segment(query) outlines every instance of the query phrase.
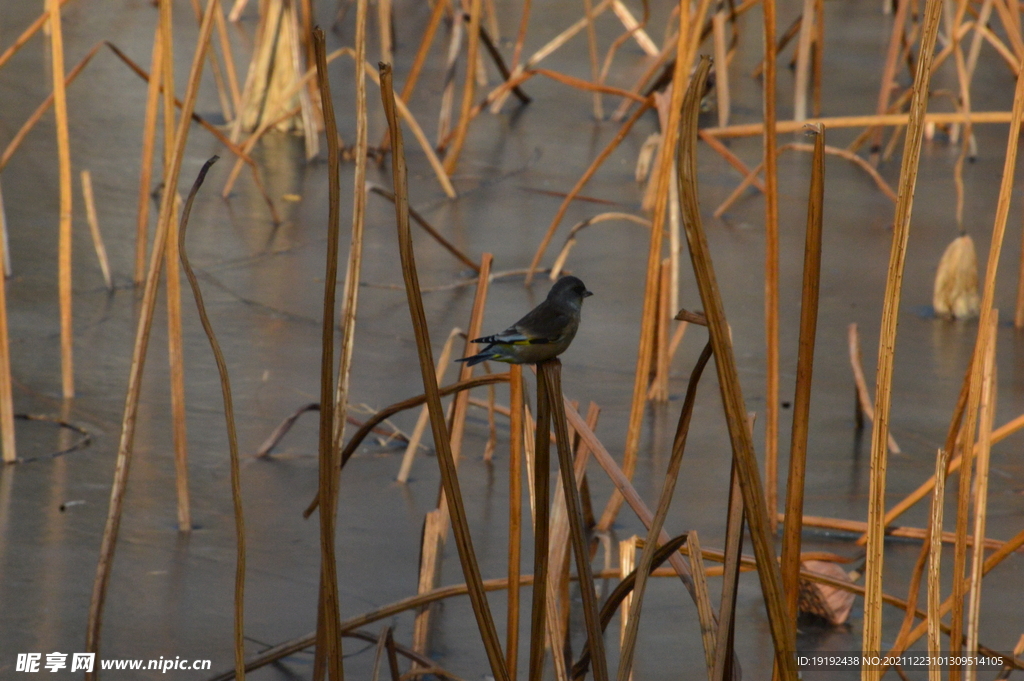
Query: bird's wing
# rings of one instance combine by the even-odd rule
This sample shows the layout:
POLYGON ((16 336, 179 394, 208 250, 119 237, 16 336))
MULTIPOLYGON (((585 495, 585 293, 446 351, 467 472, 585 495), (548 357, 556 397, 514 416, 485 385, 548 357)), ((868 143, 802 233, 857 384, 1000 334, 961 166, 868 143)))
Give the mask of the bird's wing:
POLYGON ((517 322, 509 331, 514 331, 520 334, 527 340, 523 341, 533 344, 557 342, 573 325, 572 313, 546 301, 517 322))

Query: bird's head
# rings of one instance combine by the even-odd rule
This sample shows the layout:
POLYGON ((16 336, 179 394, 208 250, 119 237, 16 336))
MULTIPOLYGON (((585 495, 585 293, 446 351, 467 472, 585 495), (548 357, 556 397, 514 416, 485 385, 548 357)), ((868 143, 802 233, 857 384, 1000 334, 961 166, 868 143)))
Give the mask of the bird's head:
POLYGON ((548 295, 548 299, 567 303, 579 307, 583 299, 594 294, 587 289, 584 283, 578 278, 574 276, 564 276, 555 283, 548 295))

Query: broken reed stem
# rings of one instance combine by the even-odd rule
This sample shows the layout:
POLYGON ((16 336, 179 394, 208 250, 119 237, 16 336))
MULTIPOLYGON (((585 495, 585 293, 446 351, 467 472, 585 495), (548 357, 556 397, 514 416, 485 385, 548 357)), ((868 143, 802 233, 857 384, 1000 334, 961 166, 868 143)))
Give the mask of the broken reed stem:
POLYGON ((410 101, 421 71, 429 52, 435 34, 445 10, 448 5, 446 2, 436 2, 433 7, 427 26, 422 35, 419 47, 401 93, 401 99, 406 102, 410 101))
POLYGON ((223 353, 215 335, 206 310, 197 278, 190 264, 185 247, 186 231, 189 217, 195 197, 209 169, 219 157, 213 156, 204 165, 197 176, 184 207, 178 238, 178 249, 181 263, 193 293, 201 323, 210 343, 217 367, 222 393, 229 448, 231 484, 236 536, 236 565, 234 599, 234 653, 237 678, 244 679, 245 670, 244 633, 244 594, 246 563, 245 529, 241 493, 240 470, 236 426, 229 375, 223 353))
MULTIPOLYGON (((548 582, 550 533, 550 394, 544 386, 542 380, 537 381, 537 412, 533 452, 534 550, 534 586, 532 595, 530 641, 528 676, 529 681, 540 681, 543 677, 546 634, 547 594, 546 586, 548 582)), ((558 655, 558 650, 554 649, 551 654, 558 655)))
POLYGON ((773 536, 776 532, 775 512, 778 507, 778 432, 779 410, 779 270, 778 195, 776 118, 777 75, 776 64, 776 21, 775 0, 762 0, 764 44, 763 115, 764 119, 763 150, 763 164, 765 175, 765 315, 766 369, 765 416, 765 443, 766 501, 769 511, 769 526, 773 536))
MULTIPOLYGON (((892 243, 881 324, 876 380, 875 419, 872 431, 871 473, 869 494, 867 555, 862 650, 866 655, 876 654, 881 650, 883 549, 888 435, 890 414, 892 378, 898 315, 914 191, 916 184, 928 97, 928 83, 942 5, 941 0, 927 0, 920 53, 915 77, 901 170, 897 204, 895 211, 892 243)), ((881 677, 881 667, 870 665, 862 669, 862 681, 878 681, 881 677)))
MULTIPOLYGON (((140 387, 155 307, 156 296, 170 222, 173 218, 173 199, 179 176, 189 129, 190 118, 196 102, 205 50, 209 42, 212 25, 212 13, 217 0, 209 0, 204 13, 182 108, 183 113, 176 130, 174 149, 161 202, 160 215, 141 303, 135 338, 123 419, 109 506, 92 593, 87 627, 86 651, 98 653, 103 608, 115 550, 133 448, 140 393, 140 387)), ((91 672, 85 677, 91 681, 96 678, 98 672, 91 672)))
MULTIPOLYGON (((192 527, 188 481, 188 458, 184 378, 184 355, 182 333, 181 302, 181 288, 179 266, 178 228, 175 221, 169 225, 167 248, 165 252, 167 285, 166 298, 168 309, 168 350, 173 442, 175 459, 175 469, 177 500, 177 518, 180 532, 190 532, 192 527)), ((175 194, 173 215, 177 216, 180 197, 175 194)))
POLYGON ((622 126, 616 135, 594 160, 567 195, 558 209, 531 262, 526 275, 525 284, 530 284, 542 258, 570 204, 603 163, 626 137, 640 117, 655 104, 653 98, 649 98, 622 126))
POLYGON ((470 17, 468 29, 467 56, 459 120, 454 137, 444 161, 445 172, 449 175, 453 174, 458 163, 472 117, 471 112, 475 91, 475 76, 479 51, 482 4, 482 0, 470 0, 469 4, 470 12, 470 17))
MULTIPOLYGON (((864 533, 867 528, 867 522, 861 521, 816 516, 804 515, 801 522, 806 527, 821 528, 853 533, 864 533)), ((886 537, 921 539, 927 539, 929 535, 928 529, 919 527, 905 526, 886 526, 886 537)), ((993 539, 985 539, 985 549, 997 550, 1003 546, 1004 542, 993 539)), ((952 544, 955 539, 955 532, 944 532, 942 538, 944 542, 952 544)), ((784 514, 780 514, 779 518, 784 521, 784 514)), ((972 544, 973 540, 968 537, 968 544, 972 544)))
POLYGON ((726 34, 727 12, 723 9, 715 13, 713 17, 713 28, 716 82, 717 121, 720 128, 728 125, 730 110, 730 98, 726 34))
POLYGON ((793 407, 792 433, 786 494, 786 520, 783 533, 781 564, 788 616, 795 622, 799 614, 800 585, 799 580, 803 506, 812 381, 820 284, 824 182, 824 153, 825 129, 817 129, 815 140, 806 229, 796 385, 793 407))
MULTIPOLYGON (((50 15, 50 9, 48 4, 41 15, 34 20, 4 52, 0 56, 0 68, 2 68, 13 55, 22 47, 45 25, 50 15)), ((65 4, 70 0, 60 0, 60 6, 65 4)))
MULTIPOLYGON (((484 311, 489 284, 489 276, 492 259, 492 254, 486 253, 482 255, 482 262, 462 356, 467 358, 471 353, 471 339, 480 336, 484 311)), ((452 460, 456 471, 461 455, 466 418, 468 410, 469 392, 465 391, 457 394, 449 408, 450 418, 447 424, 452 460)), ((438 518, 436 545, 430 547, 430 551, 435 551, 440 554, 447 540, 448 514, 444 485, 439 489, 437 510, 438 518)), ((440 579, 440 556, 436 565, 429 565, 427 561, 421 561, 418 591, 427 591, 436 587, 440 579)), ((418 652, 425 652, 430 624, 430 612, 425 610, 419 614, 416 622, 417 644, 416 648, 418 652)), ((467 380, 472 374, 472 368, 466 363, 461 363, 459 371, 459 381, 467 380)))
MULTIPOLYGON (((593 8, 593 0, 583 0, 587 30, 588 51, 591 69, 591 79, 595 84, 601 81, 594 13, 593 8)), ((596 91, 593 94, 593 113, 595 120, 600 121, 604 119, 603 107, 600 92, 596 91)))
POLYGON ((561 385, 561 362, 556 358, 542 363, 538 366, 538 385, 543 384, 551 406, 562 482, 572 545, 579 577, 585 624, 589 647, 591 651, 595 681, 609 681, 601 627, 599 620, 599 606, 595 592, 581 499, 574 470, 572 448, 570 442, 561 385))
POLYGON ((9 335, 7 309, 6 278, 5 264, 8 260, 8 240, 6 219, 3 204, 2 193, 0 193, 0 245, 0 459, 5 463, 13 463, 17 460, 13 401, 9 335))
POLYGON ((821 116, 821 105, 822 83, 824 56, 824 0, 815 0, 813 48, 812 63, 812 110, 814 116, 821 116))
MULTIPOLYGON (((480 273, 480 265, 472 260, 449 241, 419 213, 410 207, 410 217, 418 224, 440 245, 457 259, 476 273, 480 273)), ((394 195, 383 188, 373 184, 367 183, 367 190, 385 198, 393 203, 394 195)))
MULTIPOLYGON (((776 122, 776 134, 799 132, 807 125, 823 125, 830 129, 840 128, 878 126, 894 126, 907 125, 910 117, 909 113, 893 113, 895 114, 824 117, 809 118, 804 121, 786 120, 776 122)), ((945 125, 954 123, 991 124, 1005 124, 1011 120, 1011 111, 973 111, 971 112, 933 112, 924 116, 924 122, 945 125)), ((702 129, 705 134, 720 138, 750 137, 763 134, 765 127, 763 123, 729 125, 723 128, 714 127, 702 129)))
MULTIPOLYGON (((680 471, 699 381, 712 353, 711 343, 705 345, 691 373, 675 436, 662 490, 653 520, 649 526, 645 543, 637 569, 637 578, 621 648, 617 677, 618 681, 628 681, 630 677, 647 579, 651 566, 657 542, 669 510, 680 471)), ((705 639, 705 653, 710 663, 715 648, 713 634, 711 640, 705 639)))
MULTIPOLYGON (((679 137, 684 96, 694 85, 685 86, 691 73, 686 59, 688 47, 686 38, 689 34, 689 5, 683 2, 680 6, 679 31, 676 46, 676 61, 672 78, 672 89, 666 126, 663 131, 660 162, 651 181, 656 183, 655 202, 651 221, 652 227, 646 269, 637 365, 635 370, 633 390, 624 448, 622 469, 627 478, 631 478, 635 471, 646 404, 648 375, 652 360, 656 319, 665 219, 668 211, 669 195, 668 185, 672 178, 671 170, 676 142, 679 137)), ((623 500, 618 491, 613 491, 598 524, 598 529, 607 530, 615 520, 623 500)), ((694 105, 699 106, 699 95, 694 105)), ((705 83, 701 79, 700 88, 705 83)))
MULTIPOLYGON (((400 483, 407 483, 416 452, 418 448, 429 419, 428 409, 424 406, 421 411, 410 437, 396 480, 400 483)), ((443 382, 443 378, 447 368, 451 361, 451 355, 455 338, 464 332, 458 327, 454 327, 443 345, 435 370, 436 379, 439 385, 443 382)))
MULTIPOLYGON (((344 438, 354 343, 354 336, 358 306, 358 293, 361 271, 367 194, 365 190, 368 141, 366 79, 362 64, 365 60, 367 0, 356 0, 355 72, 356 136, 354 159, 352 230, 341 310, 342 320, 341 355, 339 365, 334 410, 334 429, 332 451, 339 451, 344 438)), ((327 79, 326 70, 319 74, 318 82, 327 79)))
MULTIPOLYGON (((996 276, 1008 216, 1017 157, 1020 125, 1024 116, 1024 78, 1018 78, 1015 90, 1012 114, 1000 189, 986 269, 975 347, 975 362, 980 365, 993 312, 996 276)), ((957 528, 958 538, 966 532, 966 499, 970 494, 969 479, 976 421, 970 417, 976 404, 981 402, 981 376, 976 374, 972 377, 968 400, 969 416, 964 429, 964 464, 961 468, 960 491, 961 499, 958 505, 957 528)), ((961 577, 965 562, 962 542, 958 542, 954 558, 954 576, 952 633, 950 655, 956 655, 960 652, 962 618, 958 617, 963 597, 961 577)), ((955 666, 951 668, 951 678, 959 678, 959 668, 955 666)))
POLYGON ((184 382, 184 356, 182 335, 180 270, 179 265, 177 216, 180 200, 176 188, 165 183, 173 150, 175 122, 172 13, 171 0, 163 0, 159 6, 160 60, 160 83, 170 85, 163 88, 163 164, 164 192, 172 192, 172 218, 169 222, 165 258, 166 275, 167 331, 172 438, 174 448, 178 527, 180 532, 189 532, 192 528, 188 484, 188 458, 184 382))
POLYGON ((339 624, 340 618, 335 547, 335 524, 338 478, 336 472, 335 423, 334 404, 332 400, 333 387, 334 320, 340 224, 340 140, 337 133, 334 109, 326 63, 325 35, 318 29, 312 33, 327 138, 328 158, 329 205, 321 342, 319 452, 320 542, 321 553, 316 656, 314 678, 321 678, 322 670, 327 670, 330 681, 340 681, 344 676, 339 624))
POLYGON ((711 62, 703 56, 688 90, 684 108, 686 115, 679 137, 678 159, 680 192, 686 234, 694 271, 709 326, 723 402, 755 554, 760 567, 759 576, 776 653, 776 662, 784 680, 795 681, 797 676, 794 623, 786 618, 780 574, 771 537, 763 488, 761 483, 751 435, 746 426, 746 413, 728 326, 705 234, 702 227, 697 190, 696 150, 699 103, 711 62))
POLYGON ((704 644, 705 664, 709 678, 713 675, 715 650, 717 646, 717 624, 707 582, 708 571, 705 567, 702 550, 696 530, 692 530, 687 533, 687 546, 689 553, 689 561, 692 573, 697 599, 698 616, 700 623, 702 639, 704 644))
POLYGON ((71 164, 65 77, 65 70, 60 0, 45 0, 49 15, 51 68, 59 171, 59 192, 60 196, 59 215, 58 281, 60 312, 61 368, 62 395, 65 399, 74 397, 75 392, 73 362, 72 289, 72 191, 71 164))
POLYGON ((941 653, 941 619, 939 612, 941 597, 941 583, 940 578, 942 543, 942 533, 946 471, 948 456, 946 449, 939 449, 936 458, 935 486, 932 499, 930 523, 931 529, 928 540, 929 547, 927 591, 927 607, 928 651, 931 658, 929 665, 929 681, 941 681, 941 667, 938 663, 938 657, 941 653))
POLYGON ((521 365, 510 365, 509 372, 510 398, 510 445, 509 468, 509 528, 508 551, 508 581, 506 647, 506 662, 510 679, 517 679, 519 639, 519 611, 520 597, 518 585, 520 581, 522 530, 522 477, 523 455, 523 405, 524 397, 521 365))
MULTIPOLYGON (((465 584, 457 584, 440 588, 428 594, 411 596, 356 616, 342 623, 342 635, 360 637, 373 643, 377 638, 358 632, 359 628, 429 603, 467 594, 469 590, 465 584)), ((252 671, 312 646, 316 635, 311 633, 275 646, 249 659, 246 664, 246 671, 252 671)), ((602 624, 609 620, 631 591, 634 578, 632 574, 623 579, 624 585, 620 584, 602 607, 602 624)), ((800 576, 807 580, 836 587, 863 596, 863 587, 831 578, 822 574, 803 570, 800 576)), ((659 559, 669 553, 690 554, 689 548, 682 546, 684 540, 688 540, 688 535, 682 535, 672 540, 665 540, 661 555, 656 555, 655 564, 660 564, 659 559)), ((506 590, 509 586, 507 578, 487 579, 483 584, 486 591, 506 590)), ((703 559, 722 562, 725 556, 722 551, 711 549, 702 549, 703 559)), ((617 569, 606 569, 594 574, 595 578, 606 579, 622 577, 617 569)), ((743 555, 740 560, 744 571, 756 569, 754 558, 743 555)), ((234 678, 234 670, 213 676, 207 681, 227 681, 234 678)), ((900 608, 905 606, 904 602, 892 596, 885 595, 886 602, 900 608)), ((534 581, 532 575, 523 575, 519 582, 519 587, 531 585, 534 581)), ((658 570, 653 571, 653 576, 664 577, 674 575, 674 570, 658 570)), ((1020 660, 1006 659, 1007 663, 1015 670, 1024 667, 1020 660)), ((722 567, 707 568, 708 576, 722 575, 722 567)), ((418 662, 425 665, 429 663, 429 658, 418 658, 418 662)), ((409 656, 408 652, 400 646, 395 647, 404 655, 409 656)), ((1024 531, 1018 538, 1024 543, 1024 531)), ((943 631, 948 632, 948 627, 943 624, 943 631)), ((919 616, 923 617, 925 613, 918 611, 919 616)))
MULTIPOLYGON (((911 0, 898 0, 897 10, 894 18, 884 65, 876 110, 877 114, 881 115, 887 111, 897 69, 897 62, 901 48, 901 38, 911 0)), ((882 135, 881 127, 874 129, 871 146, 871 153, 876 155, 880 148, 882 135)))
POLYGON ((811 78, 811 42, 814 36, 815 14, 815 0, 804 0, 804 7, 800 24, 800 38, 797 45, 797 79, 794 87, 793 118, 798 121, 802 121, 807 118, 807 100, 808 88, 811 78))
POLYGON ((392 158, 400 252, 410 312, 416 337, 425 392, 428 402, 438 461, 463 572, 466 578, 477 623, 496 681, 510 681, 484 590, 469 531, 440 401, 440 397, 434 376, 429 335, 419 287, 409 226, 407 184, 407 178, 401 130, 398 123, 390 65, 380 64, 381 93, 394 151, 392 158))
POLYGON ((715 653, 710 681, 723 681, 734 678, 733 674, 735 615, 739 574, 741 565, 744 521, 744 500, 737 472, 737 465, 734 457, 731 468, 726 531, 724 549, 723 581, 719 612, 715 653))
POLYGON ((150 70, 152 75, 147 84, 146 109, 144 118, 136 229, 135 262, 133 277, 134 286, 138 286, 144 281, 146 270, 146 249, 148 238, 149 215, 152 179, 152 168, 155 151, 155 141, 160 92, 162 48, 162 32, 159 23, 155 31, 150 70))
POLYGON ((647 399, 652 401, 667 402, 669 397, 669 374, 670 366, 669 343, 669 326, 673 317, 670 299, 670 260, 666 258, 662 262, 659 269, 658 310, 657 308, 655 343, 653 377, 647 392, 647 399))
POLYGON ((84 169, 81 173, 82 190, 90 233, 107 290, 113 290, 113 286, 108 256, 99 228, 90 172, 84 169))
MULTIPOLYGON (((854 379, 857 404, 856 408, 873 423, 874 419, 874 408, 868 391, 861 364, 861 353, 856 322, 849 324, 848 331, 848 343, 851 365, 854 379)), ((900 449, 890 432, 887 436, 887 444, 891 453, 896 454, 900 453, 900 449)), ((886 515, 886 525, 893 520, 886 515)))
MULTIPOLYGON (((971 573, 967 613, 966 651, 968 655, 977 653, 981 599, 981 573, 984 557, 984 541, 986 524, 991 436, 996 405, 997 381, 995 362, 998 321, 998 310, 994 309, 991 314, 983 371, 982 399, 979 413, 980 431, 978 437, 979 451, 977 457, 974 493, 974 545, 972 549, 971 573)), ((968 664, 966 677, 968 681, 975 681, 977 676, 977 666, 968 664)))

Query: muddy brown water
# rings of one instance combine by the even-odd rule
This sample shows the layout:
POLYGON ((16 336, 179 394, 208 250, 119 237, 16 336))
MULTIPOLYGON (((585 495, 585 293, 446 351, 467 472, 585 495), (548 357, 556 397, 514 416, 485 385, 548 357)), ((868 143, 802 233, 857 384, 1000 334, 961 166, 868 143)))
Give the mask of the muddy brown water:
MULTIPOLYGON (((138 306, 130 284, 145 86, 105 50, 69 89, 75 188, 74 292, 76 399, 61 403, 56 282, 57 170, 52 115, 45 116, 2 175, 14 271, 8 290, 16 411, 65 417, 92 433, 90 446, 57 459, 46 456, 78 437, 41 422, 17 422, 18 454, 44 459, 0 469, 0 678, 14 678, 17 653, 80 652, 109 494, 138 306), (105 291, 87 234, 78 180, 81 169, 90 169, 117 290, 105 291)), ((227 201, 219 197, 231 161, 209 134, 193 127, 182 173, 183 191, 208 156, 221 153, 193 212, 188 246, 231 372, 239 430, 248 553, 246 596, 247 654, 307 633, 315 627, 319 552, 317 520, 300 517, 317 485, 315 415, 304 416, 268 461, 249 456, 284 416, 317 397, 327 202, 326 163, 304 163, 299 138, 270 134, 254 153, 284 222, 275 226, 245 173, 227 201)), ((214 672, 232 666, 232 590, 235 552, 226 438, 213 359, 187 290, 184 299, 189 458, 194 531, 177 533, 163 307, 158 310, 146 371, 129 488, 104 618, 101 658, 209 658, 214 672)), ((543 192, 566 192, 619 126, 593 120, 591 96, 539 78, 524 86, 535 102, 475 120, 454 180, 461 196, 452 202, 442 194, 422 153, 408 142, 412 204, 468 254, 495 253, 495 270, 524 268, 561 200, 543 192)), ((873 374, 894 206, 859 168, 831 156, 827 161, 823 262, 805 508, 808 514, 864 520, 868 488, 869 432, 855 432, 846 326, 858 323, 869 385, 873 374)), ((887 497, 892 504, 932 473, 976 333, 976 323, 939 321, 929 314, 933 268, 956 231, 952 171, 957 149, 938 139, 924 145, 904 283, 894 381, 893 432, 904 452, 890 457, 887 497)), ((342 476, 337 540, 342 617, 350 617, 415 593, 422 515, 436 505, 439 476, 431 454, 417 459, 409 485, 395 484, 402 447, 370 443, 361 448, 342 476)), ((648 239, 639 226, 616 221, 583 231, 567 265, 592 291, 579 334, 564 358, 564 388, 571 398, 602 405, 598 435, 613 454, 621 452, 631 396, 648 239)), ((702 144, 699 159, 702 209, 729 320, 748 409, 759 413, 756 448, 764 452, 763 201, 751 190, 719 221, 710 214, 741 178, 702 144)), ((378 408, 422 391, 388 202, 370 195, 352 385, 353 403, 378 408)), ((729 445, 713 371, 700 387, 688 448, 667 527, 672 534, 696 528, 706 548, 722 545, 729 469, 729 445)), ((824 115, 872 112, 890 24, 876 3, 826 2, 824 115)), ((508 499, 507 424, 499 418, 499 444, 493 464, 482 461, 487 418, 472 410, 459 474, 484 577, 504 575, 508 499)), ((650 584, 635 665, 638 680, 700 676, 703 658, 695 609, 675 579, 650 584)), ((780 158, 782 401, 792 401, 809 156, 791 151, 780 158)), ((74 1, 65 8, 64 31, 69 66, 98 40, 107 38, 146 65, 157 11, 144 1, 99 6, 74 1)), ((1000 310, 998 425, 1023 412, 1022 336, 1011 327, 1022 213, 1012 206, 995 301, 1000 310)), ((670 402, 648 407, 635 487, 654 505, 690 369, 707 335, 692 326, 673 365, 670 402)), ((637 151, 657 122, 649 114, 583 191, 611 204, 578 201, 569 209, 546 259, 550 263, 572 223, 607 210, 638 212, 641 192, 632 177, 637 151)), ((1006 125, 978 126, 978 160, 965 168, 967 228, 985 264, 1006 140, 1006 125)), ((988 576, 983 593, 981 640, 995 650, 1010 651, 1024 629, 1024 561, 1016 554, 988 576)), ((0 72, 0 137, 5 143, 48 92, 48 49, 37 37, 0 72)), ((465 680, 489 674, 467 599, 455 597, 439 608, 429 654, 465 680)), ((988 536, 1008 539, 1024 525, 1024 472, 1018 435, 992 449, 988 536)), ((743 574, 738 605, 737 651, 747 678, 768 678, 772 646, 756 576, 743 574)), ((760 49, 760 14, 752 12, 741 19, 742 40, 732 68, 734 123, 760 120, 760 84, 749 77, 760 49)), ((543 298, 550 283, 541 277, 530 289, 513 278, 492 283, 484 329, 497 332, 543 298)), ((468 286, 424 294, 436 353, 451 327, 466 325, 474 291, 468 286)), ((1014 80, 1001 60, 985 48, 971 95, 976 110, 1007 110, 1014 80)), ((801 651, 857 651, 863 615, 859 600, 846 627, 801 627, 801 651)), ((468 279, 466 268, 417 232, 420 279, 427 289, 468 279)), ((412 106, 432 138, 442 85, 442 40, 437 41, 412 106)), ((580 7, 535 2, 527 54, 579 17, 580 7)), ((428 8, 410 4, 398 13, 396 71, 401 82, 413 56, 428 8)), ((886 546, 885 591, 903 597, 919 543, 892 539, 886 546)), ((354 139, 352 63, 341 58, 330 67, 343 139, 354 139)), ((183 89, 196 34, 190 8, 176 6, 176 78, 183 89)), ((252 674, 255 679, 309 679, 313 657, 306 651, 252 674)), ((590 73, 582 34, 545 65, 584 78, 590 73)), ((9 44, 39 8, 8 2, 0 22, 0 44, 9 44)), ((635 44, 624 46, 610 82, 627 87, 646 65, 635 44)), ((803 547, 858 557, 852 538, 808 531, 803 547)), ((346 669, 352 679, 370 673, 372 645, 345 640, 346 669)), ((679 304, 692 310, 702 307, 684 254, 679 304)), ((232 35, 243 66, 255 20, 251 11, 232 35)), ((759 138, 730 141, 731 150, 753 166, 761 155, 759 138)), ((791 116, 792 75, 783 68, 779 79, 780 119, 791 116)), ((639 521, 625 508, 613 529, 613 540, 643 532, 639 521)), ((602 506, 612 486, 594 465, 589 477, 596 505, 602 506)), ((462 582, 453 543, 448 542, 442 582, 462 582)), ((352 167, 342 167, 343 229, 350 219, 352 167)), ((519 9, 502 6, 499 11, 506 53, 519 9)), ((217 97, 207 76, 197 110, 215 118, 217 97)), ((384 129, 375 87, 370 87, 372 144, 384 129)), ((412 616, 387 619, 399 641, 411 640, 412 616)), ((598 22, 602 47, 622 30, 608 15, 598 22)), ((888 607, 882 640, 893 642, 901 613, 888 607)), ((653 5, 652 34, 659 41, 669 9, 653 5)), ((780 449, 787 453, 791 410, 782 407, 780 449)), ((390 168, 370 166, 368 180, 389 187, 390 168)), ((926 503, 904 516, 905 525, 925 526, 926 503)), ((955 89, 955 74, 945 67, 932 87, 955 89)), ((489 600, 502 630, 505 598, 497 592, 489 600)), ((804 678, 839 678, 856 672, 806 670, 804 678)), ((845 146, 856 131, 833 130, 828 143, 845 146)), ((331 48, 352 42, 348 28, 327 37, 331 48)), ((780 8, 780 27, 797 14, 799 2, 780 8)), ((899 158, 880 168, 895 186, 899 158)), ((326 24, 335 3, 320 2, 316 11, 326 24)), ((416 417, 408 412, 393 421, 408 432, 416 417)), ((206 678, 199 672, 170 672, 165 678, 206 678)), ((617 656, 613 623, 608 637, 612 665, 617 656)), ((574 651, 582 645, 582 624, 575 622, 574 651)))

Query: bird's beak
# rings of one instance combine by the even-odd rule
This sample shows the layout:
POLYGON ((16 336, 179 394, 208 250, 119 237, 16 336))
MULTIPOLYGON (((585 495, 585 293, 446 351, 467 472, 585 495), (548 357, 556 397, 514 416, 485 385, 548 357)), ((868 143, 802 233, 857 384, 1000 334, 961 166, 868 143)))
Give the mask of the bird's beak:
POLYGON ((582 295, 583 298, 589 297, 593 295, 593 292, 589 291, 590 290, 585 290, 582 295))

